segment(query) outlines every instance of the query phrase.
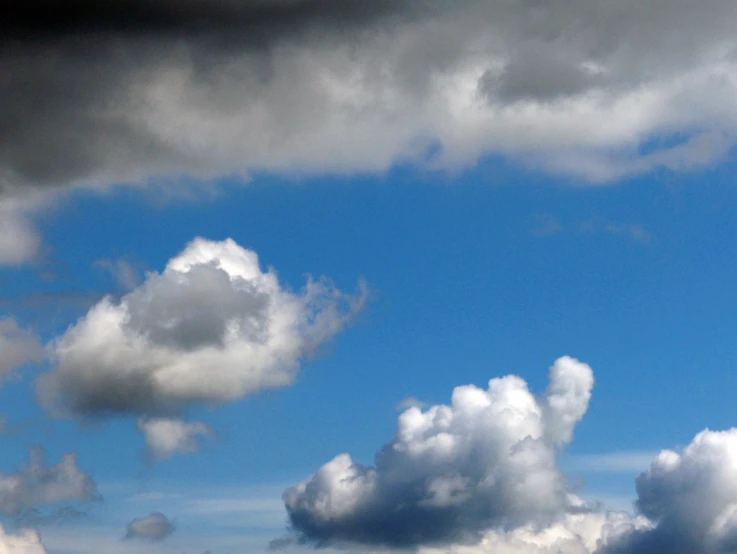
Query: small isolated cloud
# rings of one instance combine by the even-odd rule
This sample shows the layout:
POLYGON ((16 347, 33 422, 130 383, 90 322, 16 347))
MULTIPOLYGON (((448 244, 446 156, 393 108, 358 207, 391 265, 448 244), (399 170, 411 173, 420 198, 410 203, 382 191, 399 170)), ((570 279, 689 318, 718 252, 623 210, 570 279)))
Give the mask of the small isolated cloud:
POLYGON ((15 320, 11 318, 0 318, 0 376, 14 368, 25 363, 37 361, 44 359, 44 350, 39 339, 32 331, 20 328, 15 320))
POLYGON ((152 458, 157 461, 167 459, 178 453, 189 453, 198 450, 201 438, 210 434, 211 430, 208 426, 200 422, 188 423, 179 419, 157 418, 140 419, 138 423, 138 429, 144 433, 147 448, 152 458))
POLYGON ((486 390, 471 385, 456 387, 450 405, 431 406, 425 410, 413 406, 400 415, 395 436, 376 455, 374 467, 355 463, 348 454, 341 454, 323 466, 310 478, 286 490, 283 496, 292 526, 302 540, 322 545, 346 542, 395 547, 471 542, 477 542, 490 528, 505 532, 528 525, 543 527, 555 523, 567 512, 581 509, 568 490, 566 480, 555 463, 559 447, 571 440, 574 428, 587 409, 594 381, 590 366, 569 357, 561 357, 550 369, 550 384, 542 397, 532 395, 523 379, 513 375, 491 380, 486 390))
POLYGON ((37 532, 29 529, 24 529, 14 534, 8 533, 0 524, 0 554, 46 554, 46 551, 37 532))
POLYGON ((651 463, 649 469, 636 478, 637 509, 653 523, 652 527, 625 534, 601 554, 706 554, 729 553, 737 551, 737 428, 725 431, 704 431, 698 434, 681 454, 667 450, 660 453, 651 463))
POLYGON ((145 517, 133 519, 127 526, 125 539, 140 539, 152 541, 162 541, 174 532, 175 528, 174 524, 163 514, 159 512, 154 512, 145 517))
POLYGON ((53 465, 46 465, 44 448, 37 446, 30 449, 28 463, 15 473, 0 474, 0 512, 7 515, 20 516, 25 512, 35 508, 69 502, 85 502, 101 498, 92 478, 78 467, 75 453, 67 453, 62 456, 61 461, 53 465))
POLYGON ((193 404, 234 401, 262 389, 287 386, 293 382, 302 359, 342 330, 346 323, 363 305, 365 293, 354 296, 339 291, 326 280, 309 280, 301 292, 292 292, 281 285, 274 270, 261 271, 257 253, 241 247, 231 240, 215 242, 199 238, 192 241, 181 254, 171 259, 162 273, 149 273, 143 283, 117 301, 107 297, 92 307, 84 317, 51 344, 53 368, 38 379, 37 392, 44 405, 57 413, 85 418, 124 414, 158 417, 181 413, 193 404))

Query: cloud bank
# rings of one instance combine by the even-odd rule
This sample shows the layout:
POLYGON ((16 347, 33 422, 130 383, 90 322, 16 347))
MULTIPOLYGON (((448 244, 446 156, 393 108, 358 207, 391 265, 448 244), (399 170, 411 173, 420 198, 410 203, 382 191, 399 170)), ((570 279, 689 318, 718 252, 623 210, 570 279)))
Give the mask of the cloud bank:
MULTIPOLYGON (((128 414, 150 417, 183 413, 192 404, 234 401, 262 389, 287 386, 293 382, 302 359, 339 332, 364 303, 364 292, 352 297, 334 288, 327 280, 309 280, 300 294, 282 288, 273 269, 262 271, 256 253, 242 248, 230 239, 219 243, 196 238, 177 256, 171 259, 162 273, 149 273, 145 281, 118 301, 106 297, 50 345, 54 366, 39 378, 37 388, 40 399, 53 412, 84 418, 128 414)), ((149 421, 149 436, 156 435, 155 447, 161 446, 161 434, 153 431, 149 421)))
POLYGON ((254 171, 380 171, 404 159, 448 168, 472 164, 484 154, 497 154, 552 171, 594 180, 612 179, 661 167, 679 170, 710 163, 724 155, 733 144, 737 127, 735 9, 731 0, 658 0, 461 1, 405 0, 364 2, 356 0, 160 0, 105 2, 98 0, 75 0, 64 5, 32 0, 14 7, 0 25, 3 112, 0 118, 0 186, 7 193, 29 186, 144 182, 152 176, 189 173, 207 176, 254 171))
POLYGON ((451 405, 433 406, 424 411, 413 406, 400 415, 395 436, 376 456, 375 466, 368 467, 355 463, 348 454, 341 454, 323 466, 310 478, 286 490, 283 496, 292 526, 303 540, 319 544, 357 543, 395 547, 472 542, 477 542, 488 529, 511 530, 527 525, 546 526, 555 523, 567 512, 579 510, 579 502, 569 493, 566 481, 556 464, 557 448, 571 440, 574 427, 586 411, 594 381, 590 367, 570 357, 562 357, 550 368, 550 383, 543 397, 535 397, 521 378, 512 375, 491 380, 486 390, 471 385, 458 387, 453 392, 451 405))

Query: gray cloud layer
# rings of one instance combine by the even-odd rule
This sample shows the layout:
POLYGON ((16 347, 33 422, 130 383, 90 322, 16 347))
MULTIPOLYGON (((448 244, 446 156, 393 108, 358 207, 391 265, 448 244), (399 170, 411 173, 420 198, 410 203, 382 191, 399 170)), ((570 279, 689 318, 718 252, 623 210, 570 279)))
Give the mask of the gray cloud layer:
POLYGON ((7 190, 23 185, 144 181, 151 175, 196 172, 205 175, 261 169, 333 171, 380 170, 400 159, 422 159, 430 147, 442 145, 434 162, 443 166, 473 163, 482 153, 495 153, 591 179, 610 179, 660 166, 678 169, 711 162, 732 144, 737 122, 734 81, 737 11, 730 0, 652 0, 455 1, 219 0, 188 2, 174 0, 105 2, 89 0, 60 4, 32 0, 10 9, 1 23, 0 92, 4 106, 0 120, 0 186, 7 190), (681 134, 680 145, 638 150, 655 135, 681 134))
POLYGON ((352 543, 407 547, 434 543, 475 542, 490 528, 509 530, 533 523, 542 526, 554 523, 564 514, 577 506, 556 463, 557 446, 570 441, 574 427, 586 411, 593 383, 593 374, 587 365, 567 356, 556 361, 550 371, 550 384, 543 398, 532 396, 522 378, 511 376, 490 380, 488 391, 470 385, 455 388, 450 406, 433 406, 424 411, 412 406, 400 416, 395 436, 377 455, 374 467, 361 466, 344 453, 321 467, 315 475, 286 491, 283 496, 292 525, 303 539, 320 544, 352 543))

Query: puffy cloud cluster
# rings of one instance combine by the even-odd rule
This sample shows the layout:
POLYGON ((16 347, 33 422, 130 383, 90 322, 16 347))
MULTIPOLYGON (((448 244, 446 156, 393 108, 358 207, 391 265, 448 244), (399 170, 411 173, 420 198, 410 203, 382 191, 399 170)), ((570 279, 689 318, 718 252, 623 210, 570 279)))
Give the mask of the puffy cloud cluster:
POLYGON ((31 449, 28 463, 16 473, 0 474, 0 512, 9 515, 18 516, 35 508, 69 502, 86 502, 100 497, 95 484, 91 477, 78 467, 75 453, 64 453, 59 463, 46 466, 44 449, 38 446, 31 449))
POLYGON ((44 351, 39 339, 35 334, 28 330, 20 328, 15 320, 11 318, 0 318, 0 377, 15 367, 27 362, 43 360, 44 355, 44 351))
POLYGON ((568 511, 581 509, 577 500, 568 492, 566 481, 556 464, 557 447, 571 440, 574 427, 586 411, 594 381, 590 367, 570 357, 562 357, 550 368, 550 383, 543 397, 535 397, 521 378, 512 375, 490 380, 487 391, 471 385, 456 387, 450 405, 433 406, 423 411, 412 406, 400 415, 397 430, 392 440, 376 455, 375 466, 367 467, 354 462, 348 454, 342 454, 323 466, 310 478, 286 490, 283 496, 292 526, 302 539, 322 544, 349 542, 402 547, 472 541, 477 542, 489 528, 505 532, 528 525, 545 526, 554 524, 568 511))
POLYGON ((46 554, 46 550, 43 545, 37 532, 27 529, 22 530, 16 534, 8 533, 0 524, 0 554, 46 554))
POLYGON ((161 541, 173 533, 175 529, 174 524, 163 514, 159 512, 154 512, 145 517, 133 519, 127 526, 125 538, 130 539, 134 538, 155 541, 161 541))
POLYGON ((401 159, 426 160, 443 167, 472 163, 485 153, 501 154, 539 166, 596 180, 609 179, 658 167, 681 169, 708 163, 724 154, 733 143, 737 127, 735 10, 731 0, 651 0, 454 1, 404 0, 363 2, 354 0, 161 0, 131 1, 76 0, 63 5, 33 0, 18 5, 1 21, 0 92, 5 108, 0 116, 0 187, 8 190, 31 184, 145 181, 150 175, 194 172, 204 175, 247 170, 378 171, 401 159), (660 142, 652 138, 676 136, 680 140, 660 142))
POLYGON ((161 460, 169 458, 178 453, 187 453, 196 451, 199 446, 199 439, 210 434, 210 428, 203 423, 199 422, 188 423, 177 419, 160 418, 140 419, 137 426, 144 434, 147 447, 154 460, 161 460))
POLYGON ((638 476, 636 482, 637 506, 642 514, 654 523, 652 527, 627 534, 603 553, 608 554, 712 554, 737 552, 737 428, 721 432, 706 430, 698 434, 680 454, 673 451, 663 451, 654 460, 647 471, 638 476))
MULTIPOLYGON (((309 280, 299 295, 281 286, 273 269, 262 271, 256 253, 242 248, 229 239, 219 243, 196 238, 177 256, 171 259, 162 273, 149 273, 143 283, 117 301, 106 297, 51 345, 54 368, 40 377, 37 385, 39 396, 47 407, 73 416, 94 417, 125 413, 151 417, 180 413, 193 404, 231 401, 262 389, 286 386, 294 380, 300 360, 336 334, 363 305, 364 293, 350 297, 326 282, 309 280)), ((154 423, 142 424, 159 448, 163 443, 154 423)), ((188 436, 197 431, 190 427, 188 436)))

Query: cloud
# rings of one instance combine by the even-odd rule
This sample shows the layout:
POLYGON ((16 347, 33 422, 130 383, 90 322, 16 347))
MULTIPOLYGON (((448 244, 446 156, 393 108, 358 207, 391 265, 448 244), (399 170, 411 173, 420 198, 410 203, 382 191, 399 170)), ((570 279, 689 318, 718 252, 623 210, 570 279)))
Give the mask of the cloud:
POLYGON ((662 451, 652 462, 649 469, 636 478, 637 506, 641 513, 654 523, 651 528, 627 533, 607 549, 602 550, 602 554, 695 554, 713 554, 737 551, 737 428, 725 431, 701 431, 680 454, 669 450, 662 451))
POLYGON ((198 238, 191 242, 182 253, 171 259, 162 273, 149 273, 143 283, 116 302, 108 296, 91 308, 87 314, 50 345, 55 367, 39 378, 37 385, 39 396, 46 407, 58 413, 85 418, 122 414, 134 414, 150 417, 183 413, 192 404, 233 401, 265 388, 283 387, 293 382, 301 360, 340 331, 363 304, 366 295, 352 296, 342 293, 325 280, 309 280, 301 293, 290 292, 280 284, 273 269, 262 271, 256 253, 242 248, 232 241, 214 242, 198 238))
POLYGON ((627 513, 586 511, 575 514, 567 514, 559 521, 544 527, 529 525, 505 532, 501 531, 488 531, 477 545, 454 545, 442 548, 418 548, 419 554, 478 554, 492 552, 496 554, 593 554, 611 542, 617 540, 622 536, 637 530, 646 528, 650 525, 644 517, 632 518, 627 513))
POLYGON ((590 367, 570 357, 561 357, 550 369, 550 383, 543 397, 535 397, 521 378, 512 375, 491 380, 487 391, 471 385, 457 387, 453 392, 451 405, 432 406, 423 411, 413 406, 399 416, 398 427, 393 439, 376 455, 375 466, 365 466, 355 463, 348 454, 341 454, 323 466, 310 478, 286 490, 283 496, 293 529, 305 540, 319 544, 357 543, 397 547, 470 542, 476 542, 490 529, 509 531, 527 525, 544 526, 552 524, 568 511, 579 510, 556 463, 557 448, 571 440, 574 427, 586 412, 594 380, 590 367))
POLYGON ((58 463, 50 466, 45 464, 45 451, 41 446, 30 448, 28 463, 17 472, 6 474, 0 473, 0 512, 7 515, 22 516, 24 512, 40 507, 73 501, 84 502, 101 498, 91 477, 78 467, 75 453, 65 453, 58 463))
POLYGON ((39 339, 34 333, 28 330, 20 328, 15 320, 10 318, 0 318, 0 377, 15 367, 28 362, 40 361, 44 359, 44 351, 39 339))
POLYGON ((678 1, 592 0, 511 2, 406 0, 384 1, 301 0, 121 1, 79 0, 61 7, 38 0, 30 0, 2 19, 1 92, 5 108, 0 119, 0 186, 7 191, 25 187, 148 181, 151 176, 193 174, 208 176, 255 171, 378 172, 403 159, 427 162, 446 168, 471 165, 484 154, 498 154, 548 170, 594 180, 614 179, 660 167, 682 170, 715 162, 733 146, 737 121, 734 34, 737 18, 730 0, 678 1), (653 137, 678 138, 650 149, 653 137))
POLYGON ((135 518, 128 524, 125 539, 131 539, 135 538, 156 541, 160 541, 166 538, 174 532, 175 528, 174 524, 163 514, 159 512, 154 512, 143 518, 135 518))
POLYGON ((178 453, 188 453, 196 451, 199 447, 199 441, 201 437, 209 435, 211 431, 208 426, 200 422, 188 423, 177 419, 157 418, 150 419, 140 419, 138 423, 138 429, 144 433, 147 447, 151 456, 155 460, 162 460, 167 459, 178 453))
POLYGON ((37 532, 29 529, 24 529, 16 534, 8 533, 0 524, 0 554, 46 554, 46 550, 43 545, 37 532))

